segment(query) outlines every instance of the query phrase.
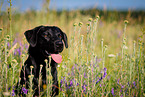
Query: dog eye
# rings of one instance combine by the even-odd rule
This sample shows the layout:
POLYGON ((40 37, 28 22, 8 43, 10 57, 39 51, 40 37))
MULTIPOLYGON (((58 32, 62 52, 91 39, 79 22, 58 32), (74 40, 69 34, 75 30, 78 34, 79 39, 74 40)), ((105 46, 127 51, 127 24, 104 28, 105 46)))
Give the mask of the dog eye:
POLYGON ((45 39, 46 38, 50 38, 52 36, 49 34, 44 34, 45 39))
POLYGON ((62 38, 62 36, 59 36, 59 38, 62 38))
POLYGON ((44 35, 45 38, 49 36, 48 35, 44 35))
POLYGON ((61 38, 63 37, 59 34, 58 37, 61 38))

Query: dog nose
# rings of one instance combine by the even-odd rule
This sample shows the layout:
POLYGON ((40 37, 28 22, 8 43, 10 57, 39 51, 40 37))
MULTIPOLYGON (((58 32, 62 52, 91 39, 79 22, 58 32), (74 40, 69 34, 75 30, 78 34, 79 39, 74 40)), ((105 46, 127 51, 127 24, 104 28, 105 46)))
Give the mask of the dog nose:
POLYGON ((57 44, 55 45, 59 47, 63 45, 64 44, 60 41, 58 41, 54 44, 57 44))

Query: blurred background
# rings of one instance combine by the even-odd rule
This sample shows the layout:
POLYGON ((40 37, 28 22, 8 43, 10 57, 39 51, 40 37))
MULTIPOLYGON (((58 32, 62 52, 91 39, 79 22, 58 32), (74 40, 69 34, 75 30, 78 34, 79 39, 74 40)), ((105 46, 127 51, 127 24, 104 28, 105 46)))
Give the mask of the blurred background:
POLYGON ((60 82, 65 82, 61 89, 65 91, 60 91, 60 97, 87 97, 87 95, 93 95, 89 97, 93 97, 136 97, 145 97, 144 88, 145 90, 144 80, 145 72, 144 74, 145 54, 145 0, 0 0, 0 97, 4 97, 3 92, 7 91, 12 92, 7 88, 13 86, 17 83, 19 74, 24 61, 27 57, 27 53, 29 45, 24 36, 24 32, 28 30, 28 29, 32 29, 40 25, 57 26, 62 29, 62 31, 66 33, 68 37, 69 48, 65 50, 61 53, 63 57, 63 61, 58 69, 58 78, 60 82), (18 63, 14 71, 5 64, 11 64, 12 60, 13 59, 17 60, 18 63), (74 78, 77 83, 77 81, 83 85, 68 87, 66 85, 70 86, 74 78), (104 71, 104 80, 97 84, 102 77, 104 71), (82 76, 86 76, 86 70, 88 78, 82 76), (109 55, 113 55, 113 57, 109 57, 109 55), (85 81, 88 85, 86 87, 85 81), (90 70, 94 70, 93 72, 90 70), (105 77, 107 73, 107 77, 105 77), (75 91, 80 90, 77 92, 75 91))
MULTIPOLYGON (((144 28, 145 22, 145 0, 0 0, 0 28, 4 28, 3 29, 2 37, 10 32, 10 18, 9 18, 11 15, 11 22, 12 30, 13 34, 19 36, 19 35, 23 37, 24 36, 23 34, 27 29, 31 29, 37 26, 42 25, 54 25, 59 27, 64 30, 63 31, 67 33, 68 37, 68 39, 71 39, 71 36, 74 30, 73 24, 76 23, 82 22, 83 24, 81 34, 86 34, 86 24, 89 23, 89 18, 92 18, 94 21, 98 15, 100 19, 98 27, 98 41, 105 37, 105 44, 110 45, 114 47, 118 47, 119 45, 118 43, 122 41, 123 28, 124 20, 128 20, 129 23, 128 28, 129 29, 127 34, 129 39, 128 42, 133 46, 132 40, 137 40, 139 36, 137 36, 142 28, 144 28), (11 1, 12 5, 10 8, 10 2, 8 1, 11 1), (115 36, 110 40, 109 38, 113 36, 111 35, 115 36)), ((115 49, 117 50, 116 53, 120 49, 115 49)), ((21 40, 21 37, 20 39, 17 40, 21 40)))
MULTIPOLYGON (((45 1, 50 2, 49 7, 51 9, 61 10, 65 9, 68 10, 85 9, 89 9, 94 8, 102 10, 105 8, 109 10, 117 10, 121 11, 123 10, 125 11, 129 9, 132 10, 145 10, 145 0, 12 0, 12 2, 13 8, 17 10, 18 11, 22 11, 20 12, 26 11, 31 9, 36 10, 41 10, 46 3, 47 2, 45 1)), ((7 10, 5 9, 9 6, 7 0, 1 0, 0 2, 3 3, 2 10, 7 10)))

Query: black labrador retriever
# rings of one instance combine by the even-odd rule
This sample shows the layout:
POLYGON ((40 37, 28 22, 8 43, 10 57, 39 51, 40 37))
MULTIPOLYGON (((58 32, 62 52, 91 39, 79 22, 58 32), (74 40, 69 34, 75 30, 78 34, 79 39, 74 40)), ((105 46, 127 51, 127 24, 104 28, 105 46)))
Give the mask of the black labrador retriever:
MULTIPOLYGON (((25 86, 26 89, 28 89, 30 84, 29 83, 29 77, 28 77, 31 73, 31 66, 33 66, 32 74, 34 75, 33 80, 33 85, 34 95, 32 96, 36 96, 40 95, 39 93, 40 89, 43 91, 43 85, 47 85, 46 76, 46 64, 45 60, 47 59, 49 64, 49 60, 48 56, 52 56, 50 65, 51 67, 51 72, 53 84, 52 87, 52 92, 51 96, 55 96, 59 93, 57 73, 57 62, 58 64, 61 60, 61 55, 58 54, 63 51, 64 44, 66 48, 68 48, 67 37, 65 33, 59 28, 55 26, 39 26, 31 30, 29 30, 24 33, 27 40, 30 45, 28 50, 28 54, 29 54, 28 58, 25 62, 23 67, 22 68, 20 75, 21 80, 20 81, 17 85, 16 88, 16 93, 18 93, 20 95, 24 95, 22 87, 25 86), (38 87, 39 82, 38 81, 39 79, 40 65, 43 65, 41 72, 42 78, 42 80, 41 85, 39 90, 38 87)), ((49 68, 48 66, 47 68, 49 68)))

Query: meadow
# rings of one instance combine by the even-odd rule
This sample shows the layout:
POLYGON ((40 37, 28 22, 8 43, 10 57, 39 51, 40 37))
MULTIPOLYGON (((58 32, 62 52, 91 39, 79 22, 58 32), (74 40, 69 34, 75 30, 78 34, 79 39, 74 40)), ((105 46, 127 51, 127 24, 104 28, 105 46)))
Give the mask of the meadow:
MULTIPOLYGON (((46 25, 50 26, 52 25, 60 27, 68 36, 68 41, 69 47, 60 54, 63 56, 63 62, 58 65, 58 75, 60 86, 59 85, 60 92, 58 97, 145 97, 145 45, 145 12, 134 12, 130 10, 127 12, 110 11, 104 10, 101 11, 96 9, 86 10, 81 10, 67 11, 65 10, 57 12, 56 10, 40 10, 42 11, 29 10, 25 12, 19 12, 14 10, 10 7, 7 11, 4 12, 0 11, 0 76, 0 97, 15 96, 19 96, 14 93, 14 87, 20 79, 19 78, 21 68, 28 56, 27 50, 29 45, 26 40, 24 36, 24 32, 29 29, 33 28, 40 25, 46 25)), ((49 72, 51 68, 47 69, 48 73, 48 83, 45 91, 41 93, 40 97, 42 96, 47 97, 51 94, 51 76, 49 72)), ((32 86, 32 75, 30 78, 30 89, 26 89, 24 87, 23 91, 28 97, 32 97, 33 93, 32 86)))

